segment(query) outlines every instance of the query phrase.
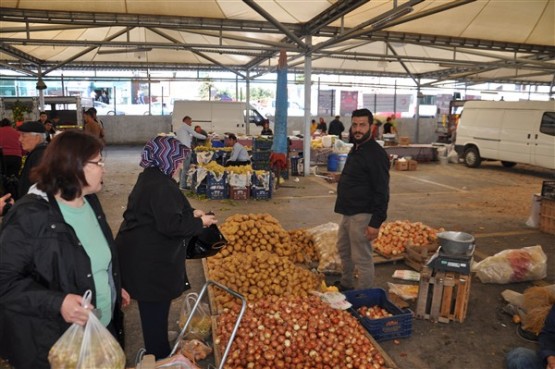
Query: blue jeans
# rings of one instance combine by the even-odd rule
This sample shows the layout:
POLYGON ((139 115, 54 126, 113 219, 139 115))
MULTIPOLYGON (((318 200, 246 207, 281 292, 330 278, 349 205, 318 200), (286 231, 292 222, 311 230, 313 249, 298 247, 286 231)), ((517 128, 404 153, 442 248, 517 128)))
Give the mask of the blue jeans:
POLYGON ((341 284, 346 287, 360 289, 365 289, 372 288, 374 277, 374 265, 372 257, 372 246, 365 233, 372 215, 370 214, 362 213, 350 216, 344 215, 339 226, 338 233, 337 248, 342 264, 342 270, 341 284), (354 273, 355 266, 358 271, 358 283, 355 284, 354 273))
POLYGON ((546 369, 546 364, 542 363, 540 358, 535 351, 522 347, 518 347, 509 352, 506 357, 506 369, 546 369))

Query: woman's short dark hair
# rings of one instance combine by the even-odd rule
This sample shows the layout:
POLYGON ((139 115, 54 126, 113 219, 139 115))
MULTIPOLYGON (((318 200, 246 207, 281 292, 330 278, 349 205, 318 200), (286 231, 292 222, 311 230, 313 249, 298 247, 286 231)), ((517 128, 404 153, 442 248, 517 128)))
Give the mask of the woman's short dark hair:
POLYGON ((69 201, 81 196, 83 187, 88 185, 83 169, 87 162, 101 153, 104 145, 99 139, 92 135, 78 130, 67 130, 55 136, 47 147, 39 165, 31 171, 31 180, 37 182, 37 188, 51 195, 55 195, 59 192, 63 199, 69 201))

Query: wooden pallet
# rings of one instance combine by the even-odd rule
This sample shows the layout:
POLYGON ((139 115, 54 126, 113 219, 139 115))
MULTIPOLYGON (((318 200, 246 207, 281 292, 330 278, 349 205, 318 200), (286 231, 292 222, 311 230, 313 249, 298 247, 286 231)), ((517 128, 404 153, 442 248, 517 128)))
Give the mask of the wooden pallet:
POLYGON ((393 263, 395 264, 398 261, 400 261, 404 259, 404 255, 403 254, 394 256, 381 254, 375 250, 373 250, 373 255, 372 255, 374 263, 374 264, 393 263))
POLYGON ((432 256, 439 246, 440 245, 434 244, 433 245, 419 246, 407 246, 405 250, 404 259, 404 263, 415 270, 420 272, 424 267, 426 263, 430 256, 432 256))
POLYGON ((428 267, 424 267, 421 272, 421 276, 415 316, 420 319, 430 320, 436 322, 448 323, 452 320, 454 321, 463 322, 466 316, 471 284, 471 276, 452 272, 435 271, 428 267))

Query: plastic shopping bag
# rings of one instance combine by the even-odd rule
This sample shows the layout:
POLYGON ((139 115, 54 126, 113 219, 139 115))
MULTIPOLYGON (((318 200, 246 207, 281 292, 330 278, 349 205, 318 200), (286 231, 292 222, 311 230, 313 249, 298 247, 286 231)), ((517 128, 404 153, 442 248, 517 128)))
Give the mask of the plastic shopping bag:
POLYGON ((535 280, 540 280, 546 277, 547 273, 547 257, 540 245, 536 245, 519 249, 510 249, 504 250, 473 265, 472 270, 477 276, 482 283, 495 283, 502 284, 535 280))
MULTIPOLYGON (((102 324, 92 311, 84 328, 77 324, 72 324, 51 348, 48 358, 52 369, 101 369, 106 368, 121 369, 125 368, 126 357, 120 345, 112 335, 102 324)), ((83 295, 83 306, 90 304, 91 298, 91 291, 89 290, 83 295)))
MULTIPOLYGON (((201 302, 196 309, 186 332, 186 337, 189 339, 194 339, 205 340, 209 335, 211 331, 211 321, 208 304, 201 302)), ((198 298, 198 293, 190 293, 185 296, 182 306, 179 323, 180 328, 183 329, 193 309, 198 298)))

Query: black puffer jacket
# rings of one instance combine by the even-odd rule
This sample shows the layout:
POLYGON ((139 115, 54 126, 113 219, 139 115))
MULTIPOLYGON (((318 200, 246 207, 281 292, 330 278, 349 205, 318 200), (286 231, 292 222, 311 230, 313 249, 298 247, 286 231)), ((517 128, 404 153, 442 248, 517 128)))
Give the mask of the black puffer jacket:
MULTIPOLYGON (((70 325, 62 317, 60 311, 63 300, 68 293, 83 295, 87 289, 91 289, 94 303, 95 289, 89 258, 71 226, 65 222, 55 199, 47 199, 35 194, 29 194, 18 201, 4 218, 0 234, 0 355, 10 361, 17 369, 36 368, 49 368, 47 357, 51 347, 70 325)), ((114 327, 118 333, 123 333, 122 316, 120 311, 121 299, 121 288, 113 237, 98 199, 95 195, 88 195, 87 199, 94 211, 105 237, 112 251, 112 274, 116 298, 113 319, 114 327)))

